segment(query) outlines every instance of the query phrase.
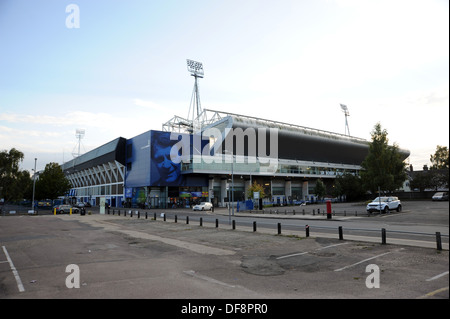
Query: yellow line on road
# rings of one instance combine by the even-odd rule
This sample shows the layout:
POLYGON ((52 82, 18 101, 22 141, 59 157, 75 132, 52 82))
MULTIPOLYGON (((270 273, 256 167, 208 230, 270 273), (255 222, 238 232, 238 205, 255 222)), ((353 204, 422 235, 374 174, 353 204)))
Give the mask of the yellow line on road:
POLYGON ((418 299, 423 299, 431 297, 441 292, 443 292, 447 290, 449 290, 449 286, 443 288, 441 288, 426 294, 417 298, 418 299))

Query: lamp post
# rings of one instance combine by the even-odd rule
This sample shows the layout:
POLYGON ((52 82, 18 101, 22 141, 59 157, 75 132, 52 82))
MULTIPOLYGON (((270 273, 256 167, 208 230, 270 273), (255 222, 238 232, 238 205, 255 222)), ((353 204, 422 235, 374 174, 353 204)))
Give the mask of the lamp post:
POLYGON ((33 212, 34 214, 34 206, 35 190, 36 174, 37 173, 36 170, 36 166, 37 158, 35 158, 34 172, 33 177, 33 189, 31 209, 33 212))
MULTIPOLYGON (((231 200, 232 212, 233 217, 234 215, 234 204, 233 206, 234 200, 234 157, 235 155, 231 152, 227 150, 224 150, 225 155, 226 154, 230 154, 232 157, 231 175, 232 177, 231 195, 231 200)), ((231 215, 229 218, 231 222, 231 215)), ((230 212, 229 213, 230 215, 230 212)))

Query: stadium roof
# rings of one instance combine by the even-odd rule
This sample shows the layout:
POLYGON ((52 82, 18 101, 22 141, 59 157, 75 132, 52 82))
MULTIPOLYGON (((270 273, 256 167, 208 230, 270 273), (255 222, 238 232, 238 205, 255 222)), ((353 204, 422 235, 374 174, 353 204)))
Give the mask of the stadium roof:
POLYGON ((125 151, 126 139, 122 137, 119 137, 107 143, 73 159, 67 162, 62 165, 62 169, 63 171, 75 168, 75 169, 79 170, 92 167, 98 165, 109 162, 110 161, 114 162, 116 159, 119 163, 124 164, 125 162, 125 151))

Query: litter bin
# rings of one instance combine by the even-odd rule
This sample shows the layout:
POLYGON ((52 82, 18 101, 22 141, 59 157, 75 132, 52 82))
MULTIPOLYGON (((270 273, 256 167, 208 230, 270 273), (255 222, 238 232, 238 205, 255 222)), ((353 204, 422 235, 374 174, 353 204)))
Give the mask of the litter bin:
POLYGON ((83 208, 85 207, 81 208, 80 215, 83 216, 85 215, 85 208, 83 208))

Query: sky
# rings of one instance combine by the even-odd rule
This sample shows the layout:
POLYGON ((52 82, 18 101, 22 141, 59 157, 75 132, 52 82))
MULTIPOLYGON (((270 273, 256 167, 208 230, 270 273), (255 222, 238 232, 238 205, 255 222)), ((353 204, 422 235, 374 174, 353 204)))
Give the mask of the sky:
POLYGON ((204 63, 205 78, 199 80, 200 96, 202 108, 253 116, 344 134, 346 120, 339 104, 347 105, 350 115, 348 119, 350 135, 370 140, 373 128, 378 121, 388 133, 389 142, 412 152, 407 162, 420 171, 439 145, 449 147, 449 0, 297 0, 126 0, 0 0, 0 150, 19 149, 25 156, 20 168, 32 171, 36 160, 37 170, 43 170, 48 162, 62 163, 72 159, 77 150, 76 129, 85 129, 80 149, 83 154, 118 137, 130 138, 152 129, 161 130, 162 124, 176 115, 187 118, 195 79, 187 71, 186 58, 204 63))

